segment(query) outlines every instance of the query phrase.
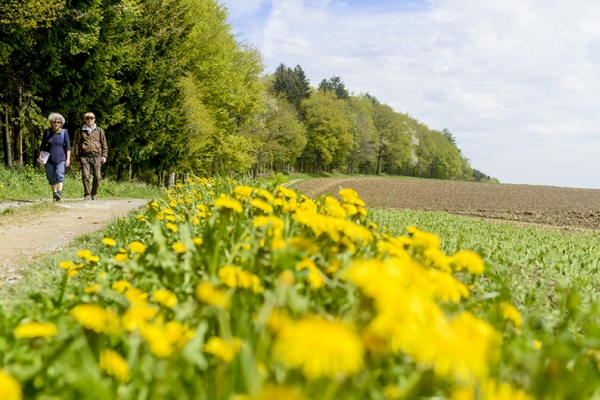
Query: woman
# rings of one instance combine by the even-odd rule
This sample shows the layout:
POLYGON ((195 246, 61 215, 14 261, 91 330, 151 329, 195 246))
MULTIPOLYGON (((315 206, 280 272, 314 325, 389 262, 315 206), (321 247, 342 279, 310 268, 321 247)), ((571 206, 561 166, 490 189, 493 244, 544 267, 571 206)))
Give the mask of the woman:
POLYGON ((68 132, 62 128, 65 121, 64 117, 57 113, 52 113, 47 117, 51 125, 51 129, 45 131, 42 140, 38 161, 44 164, 43 156, 45 152, 50 153, 46 163, 46 176, 53 192, 53 200, 57 201, 61 200, 64 180, 65 168, 70 165, 71 146, 68 132))

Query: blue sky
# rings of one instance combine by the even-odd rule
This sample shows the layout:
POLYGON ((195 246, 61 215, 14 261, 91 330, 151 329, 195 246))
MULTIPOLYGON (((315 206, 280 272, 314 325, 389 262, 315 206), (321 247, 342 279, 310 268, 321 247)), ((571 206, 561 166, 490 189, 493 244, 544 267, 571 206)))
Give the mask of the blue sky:
POLYGON ((574 2, 559 0, 514 0, 492 1, 468 0, 371 0, 223 0, 230 13, 230 22, 240 41, 254 44, 263 54, 268 73, 282 62, 291 67, 301 64, 313 86, 334 75, 340 76, 350 91, 370 93, 400 112, 407 112, 434 129, 448 128, 456 136, 458 144, 474 167, 507 183, 531 184, 594 188, 600 188, 600 35, 600 2, 581 0, 574 2))

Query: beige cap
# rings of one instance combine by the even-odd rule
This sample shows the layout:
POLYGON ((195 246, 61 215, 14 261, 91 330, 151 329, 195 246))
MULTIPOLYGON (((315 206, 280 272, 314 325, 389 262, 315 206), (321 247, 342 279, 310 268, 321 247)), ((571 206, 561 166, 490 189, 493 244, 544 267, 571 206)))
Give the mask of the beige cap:
POLYGON ((95 115, 91 112, 87 112, 86 114, 85 112, 84 119, 89 117, 94 118, 95 118, 95 115))

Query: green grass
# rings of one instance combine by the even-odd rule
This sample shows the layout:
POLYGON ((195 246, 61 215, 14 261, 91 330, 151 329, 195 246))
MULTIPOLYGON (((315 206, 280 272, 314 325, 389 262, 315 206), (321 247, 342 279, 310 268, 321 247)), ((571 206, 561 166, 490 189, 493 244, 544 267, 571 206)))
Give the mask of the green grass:
MULTIPOLYGON (((41 168, 35 168, 28 166, 10 169, 0 166, 0 200, 26 200, 51 198, 52 194, 48 183, 45 176, 45 170, 41 168)), ((100 184, 99 196, 103 198, 111 197, 124 198, 138 198, 147 199, 160 196, 163 191, 155 187, 143 184, 130 182, 117 182, 109 180, 105 180, 100 184)), ((63 197, 68 198, 83 198, 83 186, 78 169, 72 169, 65 175, 65 182, 63 192, 63 197)))
POLYGON ((488 277, 483 277, 478 280, 474 297, 486 293, 510 291, 517 304, 525 313, 540 319, 549 328, 558 322, 561 307, 570 291, 576 290, 581 297, 583 304, 590 304, 596 301, 600 286, 600 236, 596 233, 564 233, 534 228, 524 228, 511 225, 469 219, 438 212, 423 212, 407 210, 394 211, 371 209, 368 217, 381 227, 385 226, 395 235, 405 234, 405 227, 412 225, 420 229, 434 233, 440 237, 443 251, 448 255, 462 249, 470 249, 482 255, 489 269, 488 277), (495 273, 499 279, 491 279, 495 273))

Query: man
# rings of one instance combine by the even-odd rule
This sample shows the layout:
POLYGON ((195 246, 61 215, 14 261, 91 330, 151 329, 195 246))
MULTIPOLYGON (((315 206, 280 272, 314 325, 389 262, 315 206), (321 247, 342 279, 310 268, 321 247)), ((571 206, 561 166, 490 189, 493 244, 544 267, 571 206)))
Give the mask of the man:
POLYGON ((84 200, 98 200, 98 190, 101 179, 101 165, 107 162, 107 144, 104 130, 95 124, 95 115, 89 112, 84 115, 85 124, 79 131, 77 146, 77 162, 82 170, 82 178, 84 189, 84 200), (93 172, 93 183, 90 191, 90 168, 93 172))

